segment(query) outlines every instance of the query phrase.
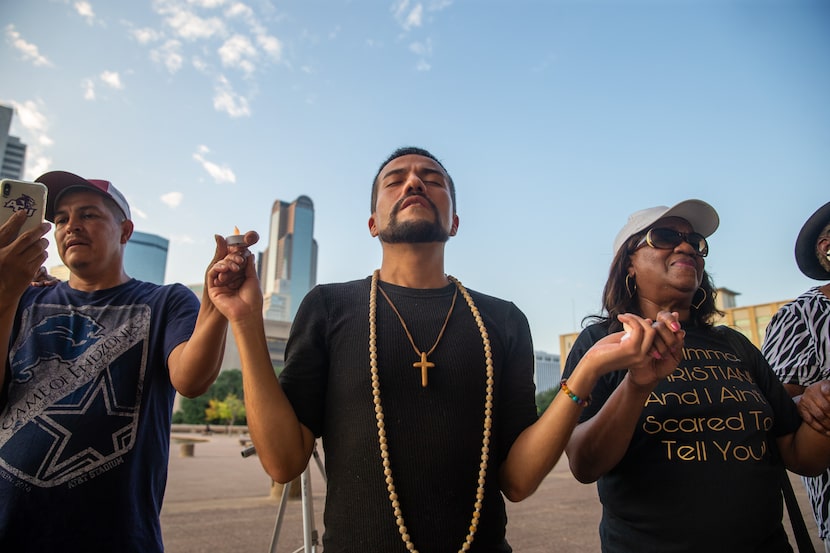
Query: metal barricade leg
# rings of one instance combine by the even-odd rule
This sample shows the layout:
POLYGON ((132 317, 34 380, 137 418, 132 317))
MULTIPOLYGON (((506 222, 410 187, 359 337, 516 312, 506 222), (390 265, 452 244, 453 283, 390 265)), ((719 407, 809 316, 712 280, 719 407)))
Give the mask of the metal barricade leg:
MULTIPOLYGON (((309 463, 301 475, 300 480, 302 505, 304 545, 293 552, 316 553, 319 542, 319 537, 314 520, 313 497, 311 487, 311 479, 310 474, 311 464, 309 463)), ((285 511, 289 500, 289 496, 292 483, 287 483, 284 487, 282 493, 269 549, 269 553, 276 553, 279 537, 282 527, 285 511)), ((313 452, 313 457, 319 469, 324 481, 327 477, 315 445, 313 452)), ((255 454, 254 448, 248 448, 241 454, 245 457, 255 454)))

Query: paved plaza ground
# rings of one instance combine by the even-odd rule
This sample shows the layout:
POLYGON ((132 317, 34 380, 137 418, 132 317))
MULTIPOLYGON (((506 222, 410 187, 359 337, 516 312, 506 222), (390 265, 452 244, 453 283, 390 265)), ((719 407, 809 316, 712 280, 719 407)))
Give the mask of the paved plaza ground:
MULTIPOLYGON (((206 442, 196 443, 193 457, 180 457, 178 444, 172 445, 167 490, 161 518, 167 553, 269 553, 279 501, 271 496, 271 482, 256 457, 242 458, 239 437, 213 433, 206 442)), ((571 475, 564 457, 531 498, 516 504, 508 503, 508 539, 517 553, 582 553, 599 551, 597 528, 600 512, 595 486, 579 484, 571 475)), ((286 509, 276 551, 280 553, 292 552, 303 546, 302 511, 301 500, 290 500, 286 509)), ((325 487, 320 471, 312 464, 311 486, 316 525, 322 537, 322 511, 325 487)), ((817 535, 801 481, 793 476, 793 483, 812 535, 817 535)), ((816 536, 814 540, 818 551, 824 551, 816 536)))

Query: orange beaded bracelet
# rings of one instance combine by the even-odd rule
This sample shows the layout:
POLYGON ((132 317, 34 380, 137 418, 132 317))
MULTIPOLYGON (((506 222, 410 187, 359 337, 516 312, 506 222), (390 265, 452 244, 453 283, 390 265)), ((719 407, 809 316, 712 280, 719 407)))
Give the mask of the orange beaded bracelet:
POLYGON ((565 378, 560 381, 560 387, 563 392, 576 404, 581 407, 587 407, 591 402, 591 398, 590 394, 585 400, 581 398, 575 394, 567 387, 565 378))

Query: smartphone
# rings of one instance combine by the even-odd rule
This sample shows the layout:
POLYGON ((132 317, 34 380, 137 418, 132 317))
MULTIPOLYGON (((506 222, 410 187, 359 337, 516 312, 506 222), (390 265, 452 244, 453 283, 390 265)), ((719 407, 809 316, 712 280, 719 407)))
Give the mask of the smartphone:
POLYGON ((22 233, 38 226, 44 222, 47 192, 46 186, 40 183, 9 179, 3 179, 0 183, 0 225, 4 224, 14 213, 21 210, 27 212, 27 219, 20 231, 22 233))

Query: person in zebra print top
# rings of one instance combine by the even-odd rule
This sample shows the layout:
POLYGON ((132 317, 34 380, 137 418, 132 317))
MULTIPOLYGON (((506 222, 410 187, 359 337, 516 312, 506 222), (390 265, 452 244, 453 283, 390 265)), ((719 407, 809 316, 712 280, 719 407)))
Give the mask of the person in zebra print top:
MULTIPOLYGON (((822 414, 830 402, 830 201, 820 208, 805 222, 796 240, 795 255, 799 269, 808 277, 825 283, 811 288, 783 307, 775 314, 767 328, 762 350, 775 372, 797 404, 802 418, 818 430, 830 436, 830 420, 822 414), (822 381, 821 394, 805 393, 806 387, 822 381)), ((824 543, 826 552, 830 553, 830 468, 822 474, 814 477, 802 477, 812 506, 820 537, 824 543)))

